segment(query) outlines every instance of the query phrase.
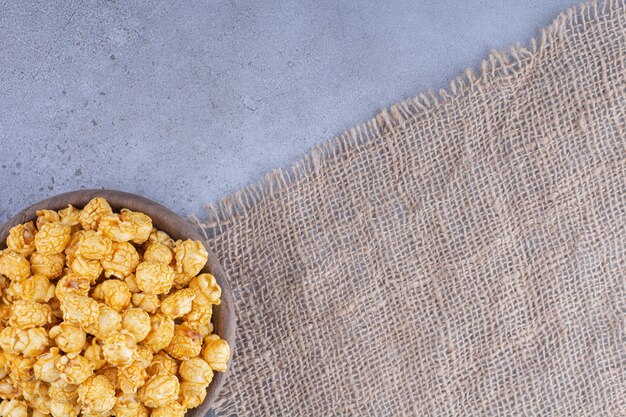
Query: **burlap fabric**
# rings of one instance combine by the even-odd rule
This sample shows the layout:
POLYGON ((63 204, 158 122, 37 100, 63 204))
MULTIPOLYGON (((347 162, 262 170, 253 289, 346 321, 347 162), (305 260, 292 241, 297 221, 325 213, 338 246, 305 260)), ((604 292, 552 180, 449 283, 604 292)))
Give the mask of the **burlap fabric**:
POLYGON ((626 17, 625 2, 590 3, 563 14, 525 49, 519 46, 506 53, 493 53, 480 67, 480 76, 469 72, 452 82, 448 92, 424 95, 401 104, 311 152, 290 170, 274 172, 266 180, 223 201, 203 227, 231 276, 238 309, 238 340, 231 376, 216 407, 220 416, 372 416, 543 415, 614 416, 626 414, 626 352, 624 347, 626 252, 626 17))

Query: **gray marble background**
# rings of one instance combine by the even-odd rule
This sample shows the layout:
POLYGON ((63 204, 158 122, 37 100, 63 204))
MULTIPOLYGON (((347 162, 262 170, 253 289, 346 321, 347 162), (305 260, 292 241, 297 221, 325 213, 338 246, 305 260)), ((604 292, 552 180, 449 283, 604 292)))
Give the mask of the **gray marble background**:
POLYGON ((179 213, 203 215, 203 205, 259 179, 268 169, 287 166, 311 147, 375 115, 381 109, 429 88, 441 88, 467 67, 476 67, 491 49, 504 48, 520 40, 524 44, 561 11, 578 2, 570 0, 373 1, 183 1, 17 1, 5 0, 0 9, 0 224, 23 207, 51 195, 80 188, 114 188, 141 194, 167 205, 179 213))
POLYGON ((269 169, 287 166, 311 147, 375 115, 380 109, 430 88, 441 88, 467 67, 476 67, 491 49, 504 48, 518 41, 525 43, 561 11, 577 2, 570 0, 373 1, 148 1, 136 2, 75 0, 61 1, 4 1, 0 8, 0 223, 27 205, 54 194, 81 188, 114 188, 142 194, 165 204, 179 213, 203 215, 203 205, 259 179, 269 169))

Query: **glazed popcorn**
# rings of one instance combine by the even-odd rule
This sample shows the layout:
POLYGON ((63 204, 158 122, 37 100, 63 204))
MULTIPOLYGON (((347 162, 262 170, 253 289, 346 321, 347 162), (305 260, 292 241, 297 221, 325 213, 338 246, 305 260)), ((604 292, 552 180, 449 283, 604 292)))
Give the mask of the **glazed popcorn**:
POLYGON ((220 303, 221 289, 211 274, 201 273, 208 259, 207 251, 198 240, 174 241, 167 233, 155 229, 149 215, 125 209, 115 214, 105 199, 95 198, 82 209, 71 206, 59 211, 43 210, 36 212, 36 220, 13 227, 9 232, 5 250, 0 251, 0 402, 0 417, 110 417, 183 417, 188 409, 198 407, 204 400, 215 372, 225 372, 230 358, 230 348, 226 341, 213 333, 212 315, 214 306, 220 303))

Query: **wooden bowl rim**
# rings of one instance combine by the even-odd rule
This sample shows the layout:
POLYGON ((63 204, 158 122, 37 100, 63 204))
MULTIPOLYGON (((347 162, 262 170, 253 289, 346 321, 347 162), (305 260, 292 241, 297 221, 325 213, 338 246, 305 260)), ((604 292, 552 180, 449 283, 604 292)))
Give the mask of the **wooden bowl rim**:
POLYGON ((107 190, 89 189, 69 192, 47 198, 21 211, 6 222, 0 229, 0 248, 4 248, 9 231, 11 227, 36 219, 35 211, 44 209, 59 210, 70 204, 78 208, 82 208, 92 199, 96 197, 102 197, 106 199, 116 213, 123 208, 143 212, 152 218, 154 227, 167 233, 174 239, 190 239, 202 241, 209 255, 209 259, 203 271, 212 273, 222 289, 222 303, 218 306, 214 306, 213 319, 215 327, 215 333, 228 342, 231 348, 231 357, 228 364, 228 372, 215 372, 214 378, 209 386, 207 395, 203 403, 197 408, 188 410, 185 417, 200 417, 205 415, 216 398, 225 381, 231 366, 236 336, 236 319, 234 303, 227 275, 214 252, 210 248, 207 241, 190 222, 171 210, 156 202, 138 195, 116 190, 107 190))

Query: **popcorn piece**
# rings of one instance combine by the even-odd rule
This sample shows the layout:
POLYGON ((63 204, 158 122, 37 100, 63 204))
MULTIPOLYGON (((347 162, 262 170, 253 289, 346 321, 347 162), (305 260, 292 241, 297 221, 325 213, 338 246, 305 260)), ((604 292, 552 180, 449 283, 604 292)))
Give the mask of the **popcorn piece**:
POLYGON ((98 228, 98 224, 101 218, 106 215, 112 214, 112 210, 110 206, 107 201, 103 198, 98 197, 91 200, 83 209, 79 215, 79 220, 84 229, 89 230, 95 230, 98 228))
POLYGON ((71 227, 77 226, 81 223, 79 219, 81 211, 70 204, 67 208, 61 210, 57 213, 59 214, 61 223, 62 223, 71 227))
POLYGON ((89 230, 81 234, 74 250, 74 256, 80 256, 89 260, 101 260, 107 258, 113 250, 113 241, 110 239, 104 236, 99 232, 89 230))
POLYGON ((221 290, 215 278, 212 274, 205 273, 197 276, 190 281, 189 288, 196 290, 196 297, 193 303, 202 305, 213 304, 218 305, 220 304, 221 290))
POLYGON ((183 361, 180 366, 179 373, 183 380, 190 382, 199 383, 208 386, 212 380, 214 375, 210 366, 207 362, 200 358, 193 358, 189 360, 183 361))
POLYGON ((147 248, 150 245, 157 243, 161 243, 173 250, 175 245, 174 241, 167 233, 153 228, 153 229, 148 239, 145 244, 147 248))
POLYGON ((188 326, 180 325, 176 325, 173 336, 170 343, 166 348, 166 352, 176 359, 181 360, 188 360, 197 356, 200 354, 202 347, 202 339, 201 335, 188 326))
POLYGON ((156 408, 152 410, 151 417, 184 417, 186 410, 182 405, 177 402, 172 402, 163 406, 156 408))
POLYGON ((94 368, 94 364, 83 356, 78 355, 71 358, 68 356, 62 356, 56 365, 61 379, 69 384, 73 384, 76 385, 81 384, 87 380, 93 374, 94 368))
POLYGON ((78 230, 71 234, 71 238, 70 242, 66 248, 64 252, 66 256, 67 262, 70 265, 76 256, 76 252, 80 241, 83 235, 84 235, 89 231, 83 230, 78 230))
POLYGON ((159 294, 168 293, 174 281, 174 271, 168 266, 163 264, 151 262, 142 262, 137 267, 135 274, 137 284, 143 292, 154 294, 159 294))
POLYGON ((116 333, 106 339, 102 347, 105 360, 111 364, 118 367, 122 367, 130 365, 136 358, 137 345, 132 334, 123 330, 119 333, 116 333))
POLYGON ((119 386, 122 391, 127 394, 135 393, 139 388, 143 386, 148 378, 148 374, 139 362, 136 361, 126 367, 122 368, 118 368, 118 372, 117 377, 119 382, 119 386))
POLYGON ((80 406, 77 404, 71 402, 54 400, 54 398, 50 404, 50 409, 52 417, 77 417, 80 412, 80 406))
POLYGON ((57 381, 61 377, 57 368, 57 364, 61 358, 58 347, 53 347, 46 353, 38 357, 33 367, 34 374, 37 379, 50 383, 57 381))
POLYGON ((227 342, 219 337, 220 336, 214 334, 206 337, 204 343, 202 350, 202 358, 210 365, 213 370, 221 372, 225 372, 227 368, 227 363, 230 357, 230 348, 227 342))
POLYGON ((17 225, 10 229, 6 242, 9 249, 14 252, 24 255, 31 255, 35 250, 35 236, 37 231, 32 221, 24 224, 17 225))
POLYGON ((114 243, 112 253, 101 262, 104 269, 105 277, 110 278, 112 275, 122 279, 132 274, 139 263, 140 259, 139 255, 133 245, 127 242, 123 242, 119 243, 114 243))
POLYGON ((174 282, 174 286, 177 288, 184 288, 188 286, 190 281, 195 277, 182 273, 176 273, 175 275, 174 282))
POLYGON ((11 371, 9 376, 14 385, 23 382, 32 380, 34 376, 33 366, 37 359, 29 357, 15 356, 11 363, 11 371))
POLYGON ((69 294, 80 295, 87 297, 90 289, 90 278, 84 277, 71 273, 61 278, 57 283, 55 290, 55 295, 60 301, 64 301, 69 294))
POLYGON ((132 308, 122 312, 122 327, 133 335, 136 342, 140 342, 146 338, 151 329, 151 322, 149 314, 140 308, 132 308))
POLYGON ((113 409, 114 413, 116 417, 148 417, 149 411, 146 406, 139 401, 134 394, 122 394, 117 397, 116 404, 113 409))
POLYGON ((36 222, 37 229, 41 230, 44 224, 52 222, 60 222, 60 215, 56 211, 50 210, 39 210, 35 212, 37 217, 36 222))
POLYGON ((152 362, 154 356, 152 350, 147 347, 142 345, 138 345, 137 348, 136 361, 137 365, 141 367, 142 369, 146 369, 152 362))
POLYGON ((7 353, 0 351, 0 379, 2 379, 6 377, 10 372, 10 366, 8 357, 7 353))
POLYGON ((110 381, 113 386, 117 388, 119 385, 117 377, 117 367, 110 365, 99 369, 96 373, 97 375, 101 375, 105 377, 110 381))
POLYGON ((55 279, 62 275, 65 264, 65 257, 62 253, 46 255, 35 251, 30 258, 30 267, 33 275, 42 275, 49 279, 55 279))
POLYGON ((190 327, 195 328, 195 326, 199 326, 208 324, 211 322, 212 314, 212 304, 201 304, 193 303, 192 309, 189 313, 184 316, 184 320, 190 323, 190 327))
POLYGON ((44 255, 55 254, 63 252, 70 242, 71 238, 71 227, 57 221, 55 222, 50 222, 43 224, 39 231, 35 236, 35 245, 38 252, 44 254, 44 255))
POLYGON ((138 392, 138 397, 147 407, 154 408, 163 406, 174 401, 178 398, 180 385, 176 376, 170 375, 162 375, 162 374, 151 378, 138 392))
POLYGON ((159 309, 160 305, 160 300, 156 294, 151 294, 140 293, 132 295, 132 304, 137 307, 149 313, 155 313, 159 309))
POLYGON ((135 234, 132 239, 132 242, 136 244, 142 244, 147 241, 151 234, 153 229, 152 224, 152 219, 144 213, 136 212, 126 209, 122 209, 120 212, 120 217, 123 222, 130 222, 135 226, 136 230, 135 234))
POLYGON ((105 340, 117 333, 119 333, 122 328, 122 317, 116 310, 104 304, 100 304, 98 318, 94 323, 84 330, 102 340, 105 340))
POLYGON ((170 264, 173 258, 173 252, 169 247, 162 243, 155 243, 148 246, 143 255, 143 260, 146 261, 165 264, 168 265, 170 264))
POLYGON ((60 299, 61 303, 61 308, 64 320, 69 323, 77 324, 84 329, 88 328, 95 323, 99 315, 99 305, 97 301, 91 298, 78 294, 70 293, 65 295, 63 299, 60 299))
POLYGON ((0 333, 0 348, 5 352, 13 354, 18 354, 22 352, 15 347, 19 341, 18 334, 19 330, 12 327, 5 327, 0 333))
POLYGON ((53 401, 55 400, 61 402, 76 402, 78 398, 77 390, 78 386, 73 384, 69 384, 62 379, 58 379, 51 383, 48 394, 53 401))
POLYGON ((104 357, 102 350, 101 341, 98 339, 94 338, 91 343, 84 351, 83 355, 94 364, 94 369, 98 370, 105 366, 107 363, 104 357))
POLYGON ((81 276, 89 278, 91 283, 95 283, 102 273, 103 272, 103 268, 100 261, 96 260, 88 259, 81 256, 76 256, 69 265, 73 272, 81 276))
POLYGON ((39 327, 35 328, 31 328, 27 330, 18 331, 18 344, 15 346, 16 350, 21 351, 22 354, 27 357, 37 357, 46 351, 49 345, 49 341, 47 332, 44 328, 39 327))
POLYGON ((27 404, 23 401, 13 399, 9 401, 3 401, 0 405, 0 415, 4 417, 28 417, 29 414, 27 404))
POLYGON ((50 338, 54 339, 55 343, 60 350, 68 354, 80 353, 86 341, 86 334, 79 325, 65 322, 51 328, 49 334, 50 338))
POLYGON ((183 242, 177 242, 174 249, 176 262, 176 272, 185 274, 189 276, 194 276, 198 274, 205 265, 208 259, 208 253, 200 241, 187 240, 183 242))
POLYGON ((83 413, 103 413, 112 410, 116 403, 115 388, 106 377, 99 375, 92 376, 79 386, 77 391, 80 405, 83 413))
POLYGON ((162 314, 156 314, 151 317, 151 329, 149 333, 142 343, 145 346, 149 348, 156 353, 169 345, 174 335, 175 324, 173 320, 162 314))
POLYGON ((29 261, 24 256, 6 249, 5 251, 0 252, 0 273, 6 276, 12 281, 22 281, 29 277, 31 272, 29 261))
POLYGON ((11 326, 23 329, 44 326, 51 321, 51 309, 49 305, 27 300, 15 300, 12 305, 11 316, 9 323, 11 326))
POLYGON ((153 376, 158 374, 171 375, 176 375, 178 372, 178 362, 170 356, 164 351, 160 351, 160 352, 153 356, 152 363, 148 366, 147 371, 150 376, 153 376))
POLYGON ((116 242, 127 242, 133 238, 137 232, 137 226, 133 223, 129 221, 123 221, 118 214, 109 214, 101 217, 99 224, 98 230, 103 233, 104 236, 116 242))
POLYGON ((192 309, 192 303, 197 293, 192 289, 187 288, 178 291, 166 297, 161 303, 161 312, 171 318, 179 318, 189 313, 192 309))
POLYGON ((20 394, 14 386, 9 378, 6 377, 0 380, 0 398, 7 400, 17 398, 20 394))
POLYGON ((97 286, 92 294, 92 297, 105 303, 117 311, 120 312, 128 307, 131 301, 131 294, 126 283, 120 280, 114 279, 110 279, 103 282, 97 286))
POLYGON ((124 282, 126 283, 128 288, 132 295, 133 294, 140 293, 141 291, 136 282, 135 275, 131 274, 124 278, 124 282))
POLYGON ((206 398, 207 392, 206 386, 203 384, 185 381, 180 384, 178 401, 183 407, 188 408, 195 408, 199 406, 204 400, 206 398))
POLYGON ((14 283, 16 292, 19 297, 25 300, 29 300, 35 302, 40 302, 47 303, 52 299, 55 293, 55 287, 45 275, 34 275, 23 281, 14 283))

